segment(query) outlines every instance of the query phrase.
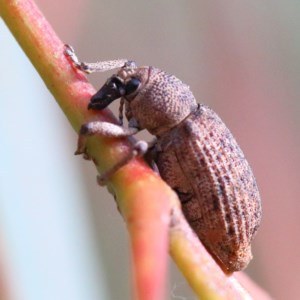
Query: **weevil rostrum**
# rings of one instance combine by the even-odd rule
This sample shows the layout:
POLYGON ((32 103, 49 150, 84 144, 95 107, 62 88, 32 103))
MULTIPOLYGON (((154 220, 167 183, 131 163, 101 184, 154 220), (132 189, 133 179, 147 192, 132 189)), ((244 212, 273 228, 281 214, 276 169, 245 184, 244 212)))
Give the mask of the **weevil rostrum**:
MULTIPOLYGON (((118 68, 117 73, 111 76, 95 95, 91 98, 88 108, 95 110, 103 109, 116 99, 121 98, 120 111, 120 122, 123 117, 123 108, 125 104, 125 115, 128 121, 128 128, 102 122, 91 122, 82 126, 81 135, 102 134, 108 134, 112 136, 124 136, 133 135, 144 128, 157 138, 148 149, 161 177, 166 181, 177 194, 181 202, 183 212, 188 222, 207 249, 225 271, 232 272, 244 269, 252 258, 251 247, 251 242, 259 226, 262 212, 259 191, 252 171, 242 151, 229 130, 216 113, 204 104, 197 104, 194 96, 189 87, 177 78, 153 67, 137 67, 134 62, 126 60, 119 60, 94 63, 80 63, 71 47, 67 45, 66 54, 72 61, 76 67, 87 73, 110 70, 118 68)), ((143 143, 139 142, 134 149, 143 154, 146 150, 143 143)), ((84 143, 80 141, 77 153, 84 153, 84 143)))

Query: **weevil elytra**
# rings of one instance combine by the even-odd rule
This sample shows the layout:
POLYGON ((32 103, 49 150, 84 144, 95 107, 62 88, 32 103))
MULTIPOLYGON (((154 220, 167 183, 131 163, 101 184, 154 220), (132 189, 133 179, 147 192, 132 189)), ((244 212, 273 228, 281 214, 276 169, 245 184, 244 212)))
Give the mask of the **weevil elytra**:
MULTIPOLYGON (((247 266, 252 257, 251 248, 251 242, 259 226, 261 218, 261 202, 255 178, 249 165, 236 141, 226 126, 216 113, 208 107, 202 104, 198 104, 188 86, 177 78, 153 67, 137 67, 133 62, 126 60, 118 60, 91 64, 79 62, 71 47, 67 46, 66 53, 78 69, 88 73, 118 68, 117 73, 111 76, 102 87, 91 99, 88 108, 95 110, 103 109, 116 99, 121 98, 120 111, 120 118, 121 124, 123 117, 123 108, 125 104, 125 115, 128 121, 128 128, 123 127, 103 122, 91 122, 82 126, 77 153, 84 153, 85 149, 84 140, 86 135, 99 134, 114 136, 131 136, 144 128, 157 138, 149 150, 161 176, 179 196, 184 214, 190 225, 202 242, 224 270, 231 272, 242 270, 247 266)), ((145 143, 139 142, 135 148, 132 156, 138 153, 146 153, 145 143)), ((128 157, 114 168, 106 173, 103 179, 127 162, 128 157)))

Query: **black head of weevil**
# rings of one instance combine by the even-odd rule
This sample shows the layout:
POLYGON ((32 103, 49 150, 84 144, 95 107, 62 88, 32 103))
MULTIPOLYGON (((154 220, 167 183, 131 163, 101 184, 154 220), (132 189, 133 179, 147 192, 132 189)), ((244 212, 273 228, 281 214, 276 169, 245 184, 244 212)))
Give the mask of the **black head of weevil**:
MULTIPOLYGON (((118 72, 109 78, 103 86, 91 99, 88 108, 100 110, 106 107, 114 100, 121 98, 121 108, 125 102, 125 114, 129 122, 129 126, 147 130, 157 137, 155 161, 161 176, 177 194, 182 204, 182 210, 187 220, 199 238, 208 250, 226 272, 232 272, 244 269, 252 258, 251 249, 251 242, 259 226, 261 218, 261 200, 253 173, 242 151, 227 127, 215 112, 206 106, 197 103, 188 86, 174 76, 152 67, 137 67, 134 63, 121 60, 111 61, 94 64, 79 63, 73 51, 67 54, 78 68, 86 72, 98 71, 121 67, 118 72)), ((120 131, 126 135, 128 131, 124 129, 116 130, 110 130, 110 136, 119 136, 120 131)), ((101 123, 93 127, 101 130, 101 123)), ((106 123, 105 128, 104 132, 108 132, 106 123)))

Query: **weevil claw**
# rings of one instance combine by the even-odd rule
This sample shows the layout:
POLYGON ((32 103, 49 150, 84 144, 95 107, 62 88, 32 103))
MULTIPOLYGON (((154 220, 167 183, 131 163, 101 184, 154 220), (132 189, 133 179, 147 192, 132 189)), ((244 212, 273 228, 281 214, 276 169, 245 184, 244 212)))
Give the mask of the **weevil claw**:
POLYGON ((148 143, 142 140, 140 141, 138 141, 134 146, 135 156, 142 156, 147 152, 148 148, 148 143))
POLYGON ((98 175, 97 178, 97 182, 99 186, 105 186, 107 183, 108 179, 107 175, 106 177, 104 173, 103 175, 98 175))
POLYGON ((85 152, 83 154, 83 159, 88 160, 92 160, 91 156, 86 152, 86 149, 85 152))
POLYGON ((91 160, 91 158, 89 154, 87 152, 86 147, 84 150, 78 149, 74 152, 74 155, 81 155, 81 154, 83 155, 83 159, 87 160, 91 160))
POLYGON ((65 44, 65 48, 64 53, 72 62, 76 67, 80 69, 81 64, 78 59, 75 53, 74 49, 71 45, 65 44))

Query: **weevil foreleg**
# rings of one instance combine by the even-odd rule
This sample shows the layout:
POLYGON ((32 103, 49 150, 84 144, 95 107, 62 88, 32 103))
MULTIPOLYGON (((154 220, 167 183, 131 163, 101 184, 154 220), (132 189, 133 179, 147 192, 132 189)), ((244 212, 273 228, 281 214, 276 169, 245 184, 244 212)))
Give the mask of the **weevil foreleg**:
MULTIPOLYGON (((82 125, 80 131, 78 141, 78 145, 77 149, 75 153, 76 155, 80 154, 84 154, 84 159, 89 159, 89 156, 86 151, 86 144, 88 136, 91 136, 96 134, 107 137, 123 137, 130 136, 136 134, 139 130, 136 128, 131 127, 127 128, 116 125, 111 123, 98 121, 93 121, 82 125)), ((115 172, 125 165, 133 158, 137 156, 143 156, 147 152, 148 148, 147 142, 143 141, 138 141, 133 147, 132 151, 131 151, 122 159, 109 169, 102 174, 97 177, 99 185, 103 186, 115 172)))
POLYGON ((128 128, 122 127, 112 123, 99 121, 93 121, 82 125, 82 126, 80 130, 77 149, 74 155, 83 154, 87 155, 86 150, 86 144, 88 136, 91 136, 96 134, 101 136, 110 137, 124 137, 133 135, 137 133, 139 129, 130 127, 128 128))

